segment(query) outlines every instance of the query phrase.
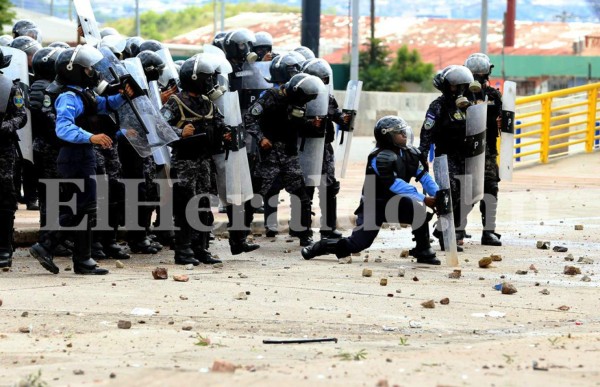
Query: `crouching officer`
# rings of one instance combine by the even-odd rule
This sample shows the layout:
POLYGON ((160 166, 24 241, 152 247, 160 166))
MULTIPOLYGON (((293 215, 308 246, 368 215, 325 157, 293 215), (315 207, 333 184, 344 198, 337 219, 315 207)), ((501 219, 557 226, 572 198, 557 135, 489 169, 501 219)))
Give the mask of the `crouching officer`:
MULTIPOLYGON (((14 82, 0 71, 0 191, 0 268, 12 266, 12 255, 13 251, 12 244, 15 212, 17 208, 17 196, 13 181, 13 176, 17 154, 18 140, 16 131, 26 125, 27 119, 26 111, 24 107, 24 92, 18 87, 18 82, 14 82)), ((0 49, 0 69, 8 67, 11 61, 11 55, 5 55, 0 49)))
POLYGON ((385 116, 378 121, 374 129, 376 147, 368 157, 361 202, 355 213, 357 217, 357 227, 349 238, 337 239, 324 239, 302 250, 303 257, 308 260, 320 255, 335 254, 339 258, 346 257, 353 253, 359 252, 371 246, 379 231, 383 222, 411 223, 416 246, 409 252, 420 263, 435 265, 441 264, 430 245, 429 236, 429 221, 433 215, 427 211, 427 207, 434 209, 436 201, 434 197, 439 188, 425 168, 426 161, 418 149, 412 146, 413 131, 402 118, 395 116, 385 116), (429 196, 419 193, 415 187, 408 183, 414 177, 421 184, 429 196))
MULTIPOLYGON (((92 239, 91 230, 95 223, 96 213, 96 163, 93 145, 98 145, 109 149, 112 145, 112 139, 97 127, 95 117, 99 114, 107 114, 112 110, 118 109, 126 100, 120 95, 100 97, 91 89, 97 86, 100 80, 98 72, 92 67, 103 58, 102 54, 90 45, 79 46, 64 50, 56 60, 56 81, 48 87, 47 91, 57 96, 54 104, 56 111, 56 134, 61 143, 57 164, 58 173, 61 178, 83 180, 83 188, 81 192, 72 184, 66 184, 61 188, 62 201, 67 201, 76 196, 76 209, 74 213, 65 207, 60 207, 59 227, 80 227, 72 233, 74 245, 73 252, 73 269, 76 274, 107 274, 108 270, 99 268, 95 260, 91 258, 91 245, 92 239), (87 216, 87 224, 83 227, 78 225, 87 216)), ((31 255, 37 259, 44 268, 54 274, 58 273, 59 269, 52 260, 55 247, 64 239, 64 233, 57 228, 46 234, 46 239, 30 248, 31 255)), ((134 94, 130 87, 126 85, 125 92, 131 98, 134 94)))
POLYGON ((180 83, 182 91, 171 96, 161 110, 162 115, 181 137, 173 146, 171 169, 171 177, 178 180, 173 187, 173 211, 175 226, 179 228, 175 232, 175 264, 197 264, 201 263, 208 264, 222 263, 213 257, 208 250, 210 233, 209 225, 212 216, 208 194, 210 189, 210 158, 213 150, 222 148, 225 126, 223 117, 207 95, 218 85, 217 76, 218 62, 205 55, 199 54, 185 61, 180 70, 180 83), (198 195, 202 195, 198 203, 199 218, 202 225, 195 235, 190 220, 186 215, 186 209, 191 200, 198 195))

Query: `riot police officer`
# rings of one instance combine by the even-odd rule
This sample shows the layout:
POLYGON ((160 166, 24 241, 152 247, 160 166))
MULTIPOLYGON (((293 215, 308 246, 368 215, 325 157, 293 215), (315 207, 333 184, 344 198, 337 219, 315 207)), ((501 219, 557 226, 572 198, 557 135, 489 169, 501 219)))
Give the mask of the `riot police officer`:
POLYGON ((208 252, 209 242, 211 209, 208 195, 210 188, 210 157, 215 148, 221 149, 225 130, 223 117, 207 95, 217 84, 217 62, 211 62, 207 55, 198 54, 183 63, 180 73, 180 83, 182 91, 170 97, 161 110, 163 116, 182 139, 172 144, 171 178, 179 180, 173 185, 173 213, 176 227, 175 236, 175 264, 197 264, 201 263, 208 264, 222 263, 208 252), (201 224, 195 235, 191 222, 186 213, 187 208, 194 203, 192 199, 201 194, 195 208, 196 214, 191 210, 190 217, 198 214, 201 224))
POLYGON ((272 52, 273 44, 273 39, 271 34, 265 31, 261 31, 256 33, 255 34, 255 42, 253 46, 253 51, 258 55, 257 61, 268 61, 272 60, 274 56, 272 52))
MULTIPOLYGON (((60 53, 55 64, 57 89, 53 89, 57 95, 55 103, 56 115, 56 134, 61 142, 57 163, 59 177, 67 179, 78 179, 84 183, 82 192, 72 184, 65 184, 61 190, 66 200, 76 199, 76 208, 73 213, 61 205, 60 209, 59 224, 54 231, 48 232, 45 240, 32 246, 30 252, 46 270, 56 274, 60 271, 53 261, 53 251, 65 236, 58 227, 80 227, 71 233, 74 242, 73 253, 73 269, 76 274, 91 274, 100 275, 107 274, 108 270, 99 268, 96 261, 91 258, 91 247, 92 235, 91 230, 95 223, 96 211, 96 184, 94 178, 96 167, 93 145, 99 145, 105 148, 112 147, 112 139, 100 131, 104 128, 96 128, 94 117, 98 114, 107 114, 110 110, 118 109, 125 101, 121 95, 106 97, 99 96, 91 89, 97 86, 100 80, 98 72, 92 67, 104 58, 98 50, 88 45, 80 45, 75 48, 67 49, 60 53), (80 222, 88 220, 82 230, 80 222)), ((134 95, 130 87, 126 85, 125 92, 130 97, 134 95)))
MULTIPOLYGON (((461 190, 464 194, 465 187, 461 187, 459 176, 465 175, 465 161, 464 144, 466 136, 466 110, 472 104, 467 98, 469 87, 473 81, 473 76, 469 69, 463 66, 451 65, 444 69, 435 76, 433 82, 435 87, 443 93, 429 105, 421 131, 419 150, 424 154, 428 154, 431 144, 435 144, 435 156, 448 155, 448 161, 457 245, 458 251, 462 251, 461 245, 465 236, 464 228, 466 224, 466 219, 470 209, 463 203, 464 199, 461 195, 461 190)), ((437 228, 433 233, 440 241, 440 246, 444 249, 441 232, 437 228)))
POLYGON ((37 26, 33 21, 26 19, 19 19, 13 26, 12 31, 13 39, 22 36, 26 36, 30 37, 35 40, 41 44, 42 40, 41 34, 37 26))
POLYGON ((13 250, 12 245, 15 209, 17 209, 17 196, 14 188, 13 179, 14 168, 17 155, 18 139, 16 131, 24 126, 28 120, 24 106, 24 91, 20 89, 17 82, 14 82, 3 74, 1 69, 8 67, 11 61, 11 56, 5 55, 0 49, 0 178, 0 268, 12 266, 12 256, 13 250))
POLYGON ((387 116, 380 119, 375 125, 374 132, 377 147, 368 155, 365 180, 363 188, 361 202, 355 213, 357 217, 357 226, 350 237, 339 239, 323 239, 311 246, 302 249, 302 254, 305 259, 311 259, 317 256, 334 253, 339 258, 346 257, 353 253, 359 252, 371 246, 384 222, 411 223, 416 246, 409 252, 420 263, 439 265, 440 263, 430 245, 429 238, 429 221, 432 215, 427 211, 427 207, 434 209, 436 202, 434 197, 438 190, 438 186, 427 172, 426 160, 418 149, 412 146, 412 129, 402 118, 395 116, 387 116), (412 178, 421 183, 428 196, 419 193, 415 187, 409 184, 412 178))
POLYGON ((481 239, 481 245, 501 246, 500 235, 495 232, 498 197, 499 169, 496 161, 498 156, 497 141, 501 127, 502 97, 501 92, 489 85, 489 77, 493 67, 488 56, 482 53, 476 53, 469 56, 465 62, 465 66, 472 72, 475 80, 478 84, 471 88, 471 98, 474 103, 487 103, 486 141, 485 156, 484 193, 484 199, 479 202, 483 228, 481 239))
POLYGON ((301 128, 304 124, 305 104, 316 98, 323 85, 319 78, 306 74, 295 74, 285 85, 267 90, 251 107, 244 117, 246 128, 251 135, 255 138, 261 149, 261 161, 257 166, 255 173, 261 183, 259 193, 264 196, 271 188, 275 181, 279 178, 283 187, 292 195, 292 200, 300 200, 300 207, 292 206, 291 230, 299 223, 299 227, 293 231, 300 239, 300 245, 306 246, 312 243, 311 216, 311 207, 298 157, 297 144, 301 128))

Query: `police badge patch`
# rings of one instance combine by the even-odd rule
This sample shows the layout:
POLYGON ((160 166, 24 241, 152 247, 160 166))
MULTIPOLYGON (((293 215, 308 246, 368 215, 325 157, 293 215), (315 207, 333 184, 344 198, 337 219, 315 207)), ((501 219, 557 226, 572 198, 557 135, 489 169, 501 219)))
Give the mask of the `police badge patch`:
POLYGON ((261 114, 263 110, 262 106, 260 104, 256 104, 252 106, 251 113, 252 115, 256 116, 261 114))
POLYGON ((433 114, 429 113, 427 113, 426 118, 424 125, 424 128, 427 130, 431 129, 434 126, 435 122, 435 117, 433 114))
POLYGON ((49 95, 44 95, 43 106, 47 108, 51 106, 51 99, 49 95))
POLYGON ((17 89, 13 98, 13 101, 14 105, 18 108, 22 108, 24 105, 24 100, 22 92, 20 89, 17 89))

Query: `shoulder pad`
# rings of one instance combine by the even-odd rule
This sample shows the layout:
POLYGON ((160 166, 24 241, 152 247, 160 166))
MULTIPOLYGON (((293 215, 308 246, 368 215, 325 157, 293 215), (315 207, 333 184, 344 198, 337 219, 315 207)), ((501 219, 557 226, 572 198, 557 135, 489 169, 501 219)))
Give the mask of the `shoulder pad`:
POLYGON ((407 146, 406 150, 415 155, 419 158, 422 152, 417 148, 413 146, 407 146))
POLYGON ((397 159, 398 155, 394 152, 392 150, 386 149, 380 152, 376 157, 379 163, 380 162, 395 162, 397 159))

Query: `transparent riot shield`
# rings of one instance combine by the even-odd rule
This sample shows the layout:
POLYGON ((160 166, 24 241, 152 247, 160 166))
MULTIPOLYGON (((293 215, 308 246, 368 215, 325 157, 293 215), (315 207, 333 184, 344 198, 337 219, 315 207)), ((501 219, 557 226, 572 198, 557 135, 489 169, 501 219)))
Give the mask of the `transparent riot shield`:
POLYGON ((446 257, 446 264, 449 266, 458 266, 458 257, 455 232, 452 200, 451 196, 449 175, 448 170, 447 155, 443 155, 435 158, 433 167, 435 179, 439 187, 436 197, 436 205, 438 216, 437 229, 443 233, 444 248, 446 257))
MULTIPOLYGON (((0 70, 9 81, 19 80, 20 88, 23 94, 22 98, 24 102, 28 101, 27 94, 29 90, 29 78, 27 54, 21 50, 10 47, 1 47, 3 54, 12 56, 10 65, 0 70)), ((31 114, 28 108, 26 110, 27 118, 27 122, 25 126, 17 131, 20 154, 22 158, 33 163, 33 144, 31 120, 31 114)), ((8 91, 10 95, 10 87, 8 91)), ((12 88, 12 82, 10 86, 12 88)))
POLYGON ((344 178, 346 174, 353 134, 354 124, 355 118, 358 111, 363 81, 352 80, 348 82, 343 107, 343 113, 350 115, 350 120, 348 124, 339 126, 336 135, 334 146, 335 167, 336 177, 340 178, 344 178))
POLYGON ((303 173, 306 186, 320 186, 321 179, 325 141, 325 131, 327 123, 327 117, 329 102, 329 92, 325 85, 321 83, 321 89, 316 99, 308 102, 306 106, 305 125, 298 140, 298 151, 300 165, 303 173))
POLYGON ((251 64, 246 62, 243 64, 241 84, 242 90, 239 91, 240 95, 240 107, 243 115, 248 109, 259 97, 262 92, 273 87, 272 83, 267 82, 265 78, 270 78, 269 69, 271 62, 256 62, 251 64))
MULTIPOLYGON (((151 90, 156 89, 158 86, 156 81, 150 82, 153 84, 153 88, 151 89, 145 75, 142 64, 139 58, 129 58, 124 61, 125 66, 128 71, 142 89, 145 90, 158 116, 163 116, 159 114, 160 108, 160 94, 156 95, 156 91, 154 91, 155 96, 153 98, 151 90), (157 97, 159 101, 155 101, 157 97)), ((159 138, 159 134, 156 132, 157 128, 161 128, 165 131, 167 130, 164 126, 162 120, 158 120, 155 126, 148 127, 148 139, 151 149, 153 157, 157 165, 170 165, 170 152, 167 145, 157 146, 152 146, 152 144, 159 144, 165 141, 174 141, 172 136, 164 139, 159 138)), ((175 133, 171 130, 170 132, 175 133)), ((175 134, 175 139, 177 138, 175 134)))
POLYGON ((159 85, 164 89, 169 89, 175 86, 179 87, 179 75, 169 50, 167 47, 166 47, 156 52, 162 59, 165 65, 162 73, 158 81, 159 85))
POLYGON ((502 127, 501 136, 500 157, 499 176, 501 180, 512 181, 514 145, 514 127, 516 92, 516 83, 512 81, 506 81, 504 84, 504 91, 502 99, 502 127))
POLYGON ((464 189, 461 189, 461 193, 465 199, 465 204, 469 205, 474 204, 482 199, 484 194, 483 190, 484 186, 485 160, 486 136, 487 103, 481 103, 476 105, 471 106, 467 109, 465 147, 464 146, 465 158, 465 172, 464 189))
POLYGON ((232 131, 232 141, 226 156, 225 172, 226 192, 226 197, 228 202, 235 205, 240 205, 253 197, 253 192, 249 165, 245 145, 245 132, 243 129, 238 97, 237 92, 226 92, 222 97, 217 100, 219 109, 223 112, 225 123, 232 131))
POLYGON ((79 22, 83 30, 84 36, 86 40, 86 43, 96 46, 101 40, 101 37, 92 7, 89 0, 73 0, 74 5, 77 13, 79 22))

